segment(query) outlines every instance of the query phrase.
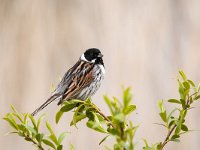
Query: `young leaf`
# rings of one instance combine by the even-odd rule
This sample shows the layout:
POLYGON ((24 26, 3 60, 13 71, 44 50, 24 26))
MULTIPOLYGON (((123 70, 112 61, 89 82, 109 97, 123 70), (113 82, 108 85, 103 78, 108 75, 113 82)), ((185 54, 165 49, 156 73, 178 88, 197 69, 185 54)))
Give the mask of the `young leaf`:
POLYGON ((65 137, 66 137, 67 133, 68 132, 63 132, 59 135, 58 139, 58 143, 61 144, 65 137))
POLYGON ((194 86, 195 88, 195 85, 193 81, 191 80, 187 80, 193 88, 194 86))
POLYGON ((74 126, 77 128, 76 123, 79 118, 77 117, 79 113, 79 111, 84 105, 85 104, 80 104, 82 105, 79 105, 77 109, 75 111, 73 116, 73 120, 72 121, 74 126))
POLYGON ((123 93, 123 97, 124 107, 126 108, 129 104, 132 98, 132 94, 130 92, 131 88, 129 87, 125 89, 123 93))
POLYGON ((173 103, 181 104, 181 102, 179 100, 175 99, 169 99, 168 102, 173 103))
POLYGON ((42 140, 43 140, 44 134, 40 133, 39 133, 35 136, 37 141, 41 144, 42 140))
POLYGON ((57 150, 62 150, 63 149, 63 145, 59 145, 57 148, 57 150))
POLYGON ((74 125, 75 124, 85 118, 86 118, 86 115, 84 114, 79 114, 81 115, 77 115, 75 120, 73 121, 75 122, 71 121, 70 126, 74 125))
POLYGON ((174 134, 171 138, 170 140, 176 142, 180 142, 179 137, 180 139, 180 136, 176 134, 174 134))
POLYGON ((46 126, 51 134, 49 137, 56 145, 59 145, 58 141, 49 123, 47 122, 46 121, 46 126))
POLYGON ((27 113, 25 114, 23 114, 24 119, 23 120, 23 124, 27 124, 27 118, 29 114, 27 113))
POLYGON ((54 144, 50 141, 46 139, 43 139, 42 142, 48 146, 52 147, 54 150, 56 150, 56 148, 54 144))
POLYGON ((159 114, 161 118, 164 122, 167 122, 167 116, 166 111, 160 113, 159 114))
POLYGON ((66 105, 62 107, 60 111, 65 112, 67 112, 71 110, 77 106, 77 104, 75 103, 67 103, 69 104, 64 104, 66 105))
POLYGON ((23 123, 23 121, 21 117, 18 113, 12 113, 13 116, 17 117, 20 122, 23 123))
POLYGON ((36 132, 38 132, 38 131, 37 127, 36 122, 32 115, 29 115, 29 119, 30 118, 36 132))
POLYGON ((72 144, 70 144, 70 150, 74 150, 74 145, 72 144))
POLYGON ((136 105, 131 105, 127 106, 124 110, 124 114, 127 115, 131 113, 136 109, 136 105))
POLYGON ((188 127, 184 124, 182 124, 181 129, 183 131, 188 131, 188 127))
POLYGON ((125 118, 124 114, 123 113, 119 113, 117 114, 112 118, 120 122, 124 122, 125 118))
POLYGON ((165 111, 163 103, 163 100, 159 100, 161 101, 158 101, 158 106, 160 110, 160 112, 164 112, 165 111))
POLYGON ((187 79, 186 75, 185 74, 181 69, 179 72, 179 73, 184 81, 188 80, 187 79))
POLYGON ((179 135, 178 134, 180 133, 181 129, 181 128, 185 114, 185 110, 181 110, 180 113, 180 119, 178 121, 177 128, 176 126, 175 134, 179 135))
POLYGON ((196 100, 200 99, 200 95, 199 95, 195 97, 194 100, 196 100))
POLYGON ((185 93, 183 92, 185 92, 182 84, 178 79, 179 87, 179 94, 181 98, 181 99, 185 99, 185 93))
POLYGON ((106 103, 109 108, 112 115, 114 114, 114 110, 113 110, 111 101, 109 97, 105 95, 104 94, 104 99, 106 103))
POLYGON ((12 127, 16 130, 18 130, 18 128, 17 124, 9 119, 10 118, 4 117, 3 119, 7 121, 11 126, 12 127))
POLYGON ((39 131, 39 127, 42 119, 44 118, 45 114, 42 114, 39 118, 37 122, 37 128, 39 131))
POLYGON ((183 85, 185 88, 186 89, 190 89, 190 85, 186 80, 185 82, 184 80, 183 85))
POLYGON ((56 114, 56 125, 58 123, 64 112, 62 111, 58 111, 56 114))
POLYGON ((110 135, 108 135, 102 139, 99 143, 100 146, 110 135))
POLYGON ((37 131, 32 127, 28 125, 24 125, 26 129, 32 133, 34 135, 38 134, 37 133, 37 131))
POLYGON ((87 127, 88 127, 102 133, 108 133, 106 131, 100 124, 93 121, 89 121, 86 123, 87 127))

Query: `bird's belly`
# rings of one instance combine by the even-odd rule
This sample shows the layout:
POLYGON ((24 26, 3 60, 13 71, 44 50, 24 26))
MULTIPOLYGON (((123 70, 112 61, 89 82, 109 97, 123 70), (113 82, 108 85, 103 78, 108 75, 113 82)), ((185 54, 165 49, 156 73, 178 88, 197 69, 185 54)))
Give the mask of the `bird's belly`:
POLYGON ((76 98, 78 99, 85 100, 95 94, 95 93, 99 88, 101 84, 101 80, 102 81, 104 77, 104 73, 100 70, 102 69, 97 69, 99 70, 96 70, 94 77, 95 77, 93 81, 90 85, 86 87, 78 94, 76 98))

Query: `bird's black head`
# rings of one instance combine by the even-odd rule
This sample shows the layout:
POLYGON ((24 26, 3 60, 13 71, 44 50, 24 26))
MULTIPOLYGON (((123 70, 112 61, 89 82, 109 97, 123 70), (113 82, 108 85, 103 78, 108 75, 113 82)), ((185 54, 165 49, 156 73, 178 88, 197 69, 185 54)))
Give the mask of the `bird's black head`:
POLYGON ((102 55, 100 50, 96 48, 91 48, 87 50, 86 50, 82 56, 81 55, 81 60, 87 61, 93 63, 98 64, 102 64, 103 66, 103 60, 102 59, 103 55, 102 55))

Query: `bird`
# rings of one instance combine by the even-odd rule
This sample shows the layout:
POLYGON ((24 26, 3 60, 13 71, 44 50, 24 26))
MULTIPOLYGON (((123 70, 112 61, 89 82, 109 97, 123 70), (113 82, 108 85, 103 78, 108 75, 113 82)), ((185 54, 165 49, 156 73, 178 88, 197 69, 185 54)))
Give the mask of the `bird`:
POLYGON ((44 108, 55 100, 59 100, 57 104, 57 105, 61 105, 64 101, 68 101, 74 99, 85 100, 90 97, 94 95, 99 88, 103 79, 104 79, 105 72, 105 68, 103 60, 103 56, 100 50, 96 48, 89 48, 83 53, 73 67, 70 68, 64 75, 62 79, 57 86, 50 97, 39 107, 32 113, 32 116, 34 116, 39 112, 44 109, 44 108))

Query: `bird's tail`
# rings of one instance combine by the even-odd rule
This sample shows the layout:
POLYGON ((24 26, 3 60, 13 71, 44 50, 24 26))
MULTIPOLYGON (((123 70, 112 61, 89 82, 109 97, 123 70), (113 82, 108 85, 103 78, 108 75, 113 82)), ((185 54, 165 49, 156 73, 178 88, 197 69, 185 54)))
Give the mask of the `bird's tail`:
POLYGON ((57 98, 61 95, 59 94, 55 94, 53 95, 48 99, 47 99, 45 103, 44 103, 32 113, 32 116, 34 116, 43 109, 57 98))

